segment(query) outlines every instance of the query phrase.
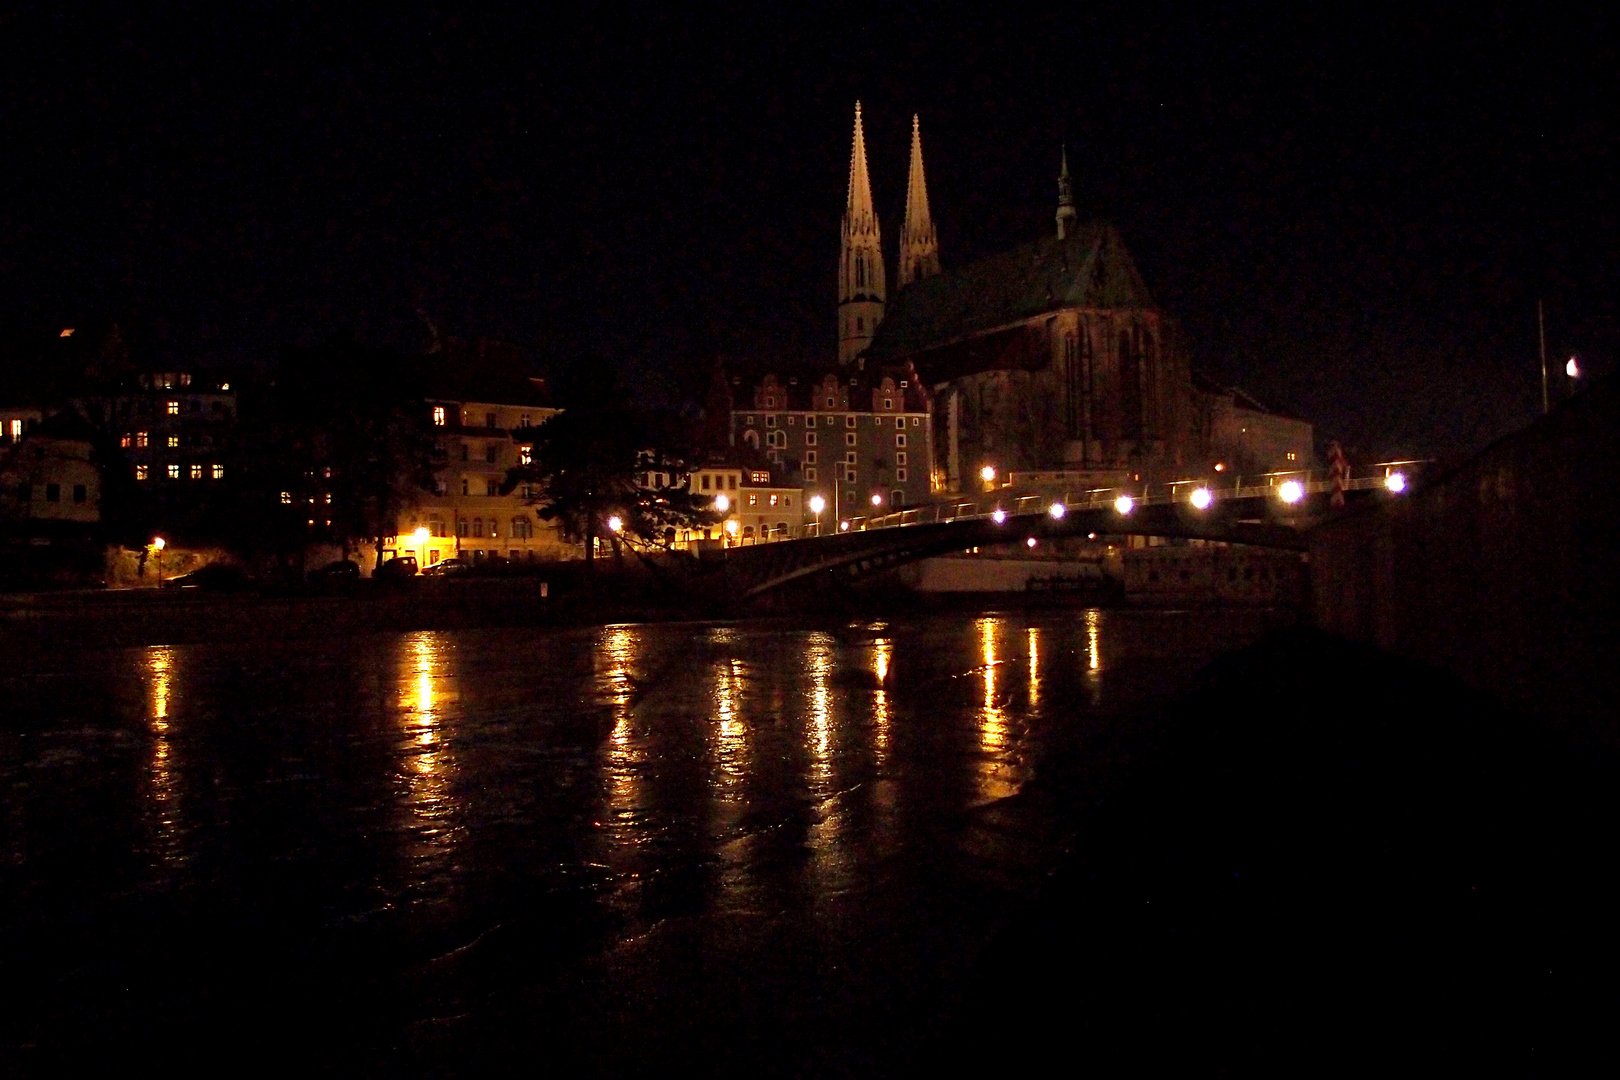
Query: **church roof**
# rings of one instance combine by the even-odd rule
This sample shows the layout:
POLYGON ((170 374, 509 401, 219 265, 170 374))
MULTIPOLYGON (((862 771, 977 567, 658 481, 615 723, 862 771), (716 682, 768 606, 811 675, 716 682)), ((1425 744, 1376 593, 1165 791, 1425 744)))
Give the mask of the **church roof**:
POLYGON ((1093 221, 1075 228, 1067 239, 1052 236, 913 283, 892 299, 868 354, 877 361, 912 354, 956 340, 981 334, 1063 308, 1146 309, 1154 307, 1145 285, 1113 224, 1093 221))

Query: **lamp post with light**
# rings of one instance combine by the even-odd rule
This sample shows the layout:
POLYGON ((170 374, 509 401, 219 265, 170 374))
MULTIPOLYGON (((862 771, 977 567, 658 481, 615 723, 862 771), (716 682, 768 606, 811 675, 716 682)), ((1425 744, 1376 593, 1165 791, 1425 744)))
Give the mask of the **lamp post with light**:
POLYGON ((166 541, 160 536, 156 536, 151 543, 156 555, 156 574, 158 587, 161 588, 162 582, 162 553, 166 545, 166 541))
POLYGON ((819 539, 820 533, 821 516, 826 504, 824 498, 820 494, 812 496, 809 502, 809 507, 816 517, 816 535, 819 539))

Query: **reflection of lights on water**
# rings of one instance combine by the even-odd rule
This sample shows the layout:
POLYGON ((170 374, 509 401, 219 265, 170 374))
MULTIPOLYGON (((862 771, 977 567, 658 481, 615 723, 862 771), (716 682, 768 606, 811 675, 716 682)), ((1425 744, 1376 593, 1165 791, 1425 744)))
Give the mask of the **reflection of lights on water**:
POLYGON ((749 766, 749 745, 747 739, 747 727, 742 715, 742 692, 747 678, 744 663, 736 658, 716 661, 712 674, 715 714, 718 720, 717 754, 719 770, 716 780, 721 798, 735 798, 737 791, 746 778, 749 766))
POLYGON ((885 764, 889 740, 890 708, 887 693, 887 683, 892 657, 892 642, 881 638, 874 641, 873 661, 877 684, 873 706, 873 744, 875 765, 880 768, 885 764))
POLYGON ((1030 626, 1027 630, 1029 675, 1028 680, 1028 696, 1031 707, 1037 706, 1039 702, 1040 683, 1039 670, 1039 650, 1038 629, 1030 626))
POLYGON ((636 666, 641 644, 639 633, 634 627, 612 626, 604 629, 597 649, 604 663, 602 674, 614 721, 608 740, 606 765, 608 816, 612 822, 627 824, 635 817, 639 796, 639 770, 643 756, 635 738, 633 710, 636 666))
POLYGON ((833 668, 833 638, 825 632, 815 632, 808 636, 804 669, 810 680, 809 701, 811 776, 813 787, 825 784, 831 777, 831 742, 833 722, 831 684, 833 668))
POLYGON ((451 821, 454 811, 449 774, 452 762, 443 741, 444 704, 455 696, 446 673, 446 657, 440 634, 424 631, 406 636, 402 659, 401 695, 406 706, 401 720, 407 740, 404 750, 403 772, 407 800, 418 836, 430 845, 443 846, 452 838, 451 821))
POLYGON ((986 749, 1000 749, 1005 741, 1005 719, 997 704, 997 637, 999 620, 991 617, 977 619, 981 645, 984 679, 984 698, 982 724, 982 741, 986 749))
POLYGON ((1087 641, 1088 671, 1093 673, 1101 671, 1100 643, 1100 636, 1101 613, 1099 609, 1091 608, 1086 610, 1084 617, 1087 641))
POLYGON ((150 789, 156 815, 157 846, 166 862, 177 862, 183 857, 176 845, 178 786, 171 759, 172 751, 170 733, 175 659, 173 648, 161 646, 149 650, 147 666, 150 690, 150 729, 153 739, 152 758, 149 771, 150 789))

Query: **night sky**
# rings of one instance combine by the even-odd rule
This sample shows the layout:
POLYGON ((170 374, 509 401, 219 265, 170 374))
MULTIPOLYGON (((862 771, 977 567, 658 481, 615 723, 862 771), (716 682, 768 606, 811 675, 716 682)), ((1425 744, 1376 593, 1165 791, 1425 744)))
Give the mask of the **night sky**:
POLYGON ((1618 354, 1615 27, 1599 6, 1302 9, 1305 5, 1235 5, 1220 13, 1155 13, 1146 6, 1068 5, 1045 19, 965 21, 878 4, 809 22, 750 9, 676 17, 645 9, 341 3, 324 6, 139 4, 77 16, 40 4, 0 17, 0 334, 118 319, 150 354, 263 365, 283 346, 348 334, 404 350, 422 347, 419 303, 452 335, 512 339, 552 368, 602 353, 651 398, 695 397, 715 355, 800 361, 834 356, 835 268, 854 99, 862 98, 890 277, 903 206, 910 114, 921 113, 933 210, 947 267, 1051 231, 1059 143, 1067 139, 1082 209, 1115 220, 1156 298, 1184 324, 1195 364, 1308 418, 1362 455, 1456 453, 1525 423, 1540 408, 1534 305, 1546 298, 1550 352, 1605 372, 1618 354))

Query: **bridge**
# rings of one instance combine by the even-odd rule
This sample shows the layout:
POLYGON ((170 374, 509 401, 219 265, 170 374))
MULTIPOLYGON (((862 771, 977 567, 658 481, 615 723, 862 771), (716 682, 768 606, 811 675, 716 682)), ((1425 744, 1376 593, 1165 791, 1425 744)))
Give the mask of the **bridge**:
POLYGON ((715 561, 727 595, 739 599, 753 599, 789 583, 820 574, 835 574, 846 580, 887 570, 907 562, 983 546, 1077 536, 1146 535, 1200 539, 1300 551, 1309 548, 1305 530, 1330 514, 1333 491, 1342 490, 1347 501, 1395 497, 1406 489, 1405 474, 1391 471, 1388 475, 1353 478, 1346 483, 1306 478, 1221 489, 1185 484, 1169 485, 1159 494, 1132 494, 1118 488, 1099 488, 1076 492, 1016 495, 1003 490, 974 499, 931 504, 873 518, 842 521, 826 535, 727 548, 715 561))

